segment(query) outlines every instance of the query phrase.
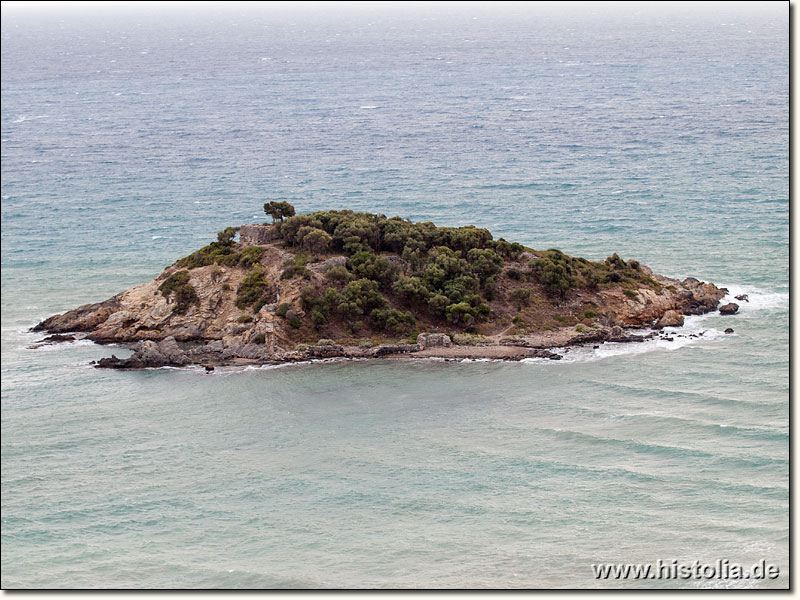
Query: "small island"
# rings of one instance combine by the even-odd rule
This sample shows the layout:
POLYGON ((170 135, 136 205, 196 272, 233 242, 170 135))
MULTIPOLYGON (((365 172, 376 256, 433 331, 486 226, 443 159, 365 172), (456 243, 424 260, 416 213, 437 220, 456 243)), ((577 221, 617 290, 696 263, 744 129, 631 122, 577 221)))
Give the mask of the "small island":
MULTIPOLYGON (((39 323, 32 329, 54 334, 43 342, 69 341, 79 335, 101 344, 130 343, 135 354, 123 360, 115 356, 98 360, 97 367, 128 368, 199 365, 209 370, 222 365, 267 364, 326 358, 368 358, 415 357, 520 359, 533 357, 560 359, 553 349, 572 345, 644 340, 647 336, 630 334, 626 329, 648 327, 654 330, 683 325, 684 316, 714 311, 728 290, 690 278, 681 281, 658 275, 635 260, 624 260, 615 253, 600 262, 569 256, 556 249, 535 250, 501 238, 496 240, 488 230, 473 226, 439 227, 429 222, 415 223, 402 218, 343 210, 297 214, 288 202, 269 202, 263 206, 273 222, 230 227, 218 233, 217 240, 172 264, 153 280, 98 303, 85 305, 39 323)), ((728 304, 720 312, 734 313, 736 304, 728 304)))

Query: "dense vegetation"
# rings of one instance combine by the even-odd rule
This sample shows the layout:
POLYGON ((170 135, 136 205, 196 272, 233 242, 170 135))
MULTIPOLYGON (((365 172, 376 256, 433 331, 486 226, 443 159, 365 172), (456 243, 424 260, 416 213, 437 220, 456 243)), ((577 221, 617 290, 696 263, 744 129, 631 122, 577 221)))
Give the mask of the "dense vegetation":
MULTIPOLYGON (((492 312, 491 302, 502 299, 521 311, 537 298, 544 297, 554 304, 564 300, 573 288, 592 290, 606 286, 618 286, 635 295, 632 289, 643 283, 656 288, 660 285, 647 276, 636 261, 624 262, 616 253, 601 263, 571 257, 554 248, 540 253, 503 239, 494 240, 490 231, 472 226, 439 228, 430 222, 416 223, 396 217, 348 211, 324 211, 297 215, 289 203, 267 203, 264 211, 276 220, 272 226, 279 239, 295 255, 283 265, 281 280, 308 280, 301 293, 299 312, 286 303, 279 306, 276 313, 298 329, 305 320, 318 329, 332 322, 343 323, 353 334, 365 328, 397 334, 412 333, 418 317, 430 322, 448 323, 470 331, 492 312), (347 257, 323 270, 328 284, 319 284, 307 266, 327 255, 347 257)), ((277 289, 268 281, 259 263, 263 250, 260 246, 237 251, 233 241, 237 230, 229 228, 217 234, 219 239, 175 264, 188 269, 212 264, 244 267, 248 271, 237 291, 236 306, 256 312, 276 296, 277 289)))
POLYGON ((165 298, 169 301, 171 296, 175 304, 173 312, 177 314, 185 314, 191 305, 197 303, 198 299, 194 288, 189 282, 189 273, 185 269, 174 273, 169 277, 159 286, 159 290, 165 298))

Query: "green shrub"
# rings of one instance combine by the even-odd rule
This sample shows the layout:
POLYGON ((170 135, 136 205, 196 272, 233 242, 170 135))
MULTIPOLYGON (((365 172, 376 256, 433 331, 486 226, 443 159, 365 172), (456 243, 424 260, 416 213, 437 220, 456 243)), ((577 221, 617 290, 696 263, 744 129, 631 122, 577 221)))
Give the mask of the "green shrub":
POLYGON ((327 319, 326 315, 319 309, 315 309, 310 312, 310 318, 315 328, 318 329, 324 324, 327 319))
POLYGON ((474 308, 465 302, 450 304, 446 310, 447 320, 453 323, 465 323, 469 325, 473 322, 476 312, 474 308))
POLYGON ((343 290, 338 308, 345 318, 352 318, 361 315, 369 314, 369 312, 376 308, 383 308, 386 304, 386 300, 379 292, 379 287, 377 282, 367 279, 360 279, 350 283, 343 290))
POLYGON ((592 319, 597 318, 598 314, 595 310, 591 309, 585 309, 583 313, 583 318, 588 319, 592 319))
POLYGON ((430 298, 431 292, 422 279, 418 277, 407 277, 401 275, 394 283, 391 290, 398 296, 410 304, 426 304, 430 298))
POLYGON ((264 248, 259 246, 254 246, 244 249, 238 256, 238 264, 246 268, 250 268, 258 264, 263 254, 264 248))
POLYGON ((330 246, 332 241, 332 236, 327 233, 322 229, 309 227, 303 227, 298 232, 297 236, 302 246, 311 253, 315 255, 326 252, 330 246))
POLYGON ((283 221, 284 218, 295 216, 295 207, 286 201, 271 201, 264 204, 264 212, 273 218, 273 222, 277 220, 283 221))
POLYGON ((501 237, 495 244, 494 247, 497 253, 507 258, 515 258, 524 251, 524 247, 520 244, 515 242, 511 244, 501 237))
POLYGON ((634 298, 638 297, 638 292, 631 290, 625 289, 627 290, 623 290, 624 294, 629 297, 634 298))
POLYGON ((476 291, 479 285, 477 280, 469 276, 461 275, 447 281, 443 287, 444 294, 450 299, 451 303, 455 303, 463 301, 465 297, 469 292, 476 291))
POLYGON ((587 287, 591 289, 596 289, 601 281, 600 277, 596 271, 590 267, 586 267, 581 270, 581 274, 585 281, 587 287))
POLYGON ((185 257, 176 262, 176 265, 187 269, 191 269, 214 264, 220 264, 226 266, 234 266, 238 263, 239 255, 233 250, 233 239, 239 228, 229 227, 218 233, 216 241, 185 257))
POLYGON ((619 257, 617 253, 615 253, 605 259, 605 265, 613 269, 618 270, 625 270, 627 267, 626 263, 619 257))
POLYGON ((412 329, 415 323, 415 320, 410 312, 403 312, 393 309, 376 309, 371 310, 369 321, 370 326, 380 331, 389 331, 398 335, 406 333, 412 329))
POLYGON ((497 286, 495 277, 488 277, 484 283, 483 292, 483 297, 490 301, 494 300, 496 294, 497 286))
POLYGON ((191 305, 199 302, 195 289, 189 282, 189 273, 185 269, 174 273, 158 287, 164 297, 169 301, 171 296, 175 303, 173 312, 177 314, 185 314, 191 305))
POLYGON ((512 300, 521 308, 523 306, 528 304, 530 298, 531 292, 527 289, 520 288, 512 291, 510 295, 512 300))
POLYGON ((502 268, 503 260, 494 250, 473 248, 467 252, 467 259, 471 267, 471 271, 479 277, 480 281, 484 281, 488 278, 499 273, 502 268))
POLYGON ((293 317, 289 322, 290 326, 295 329, 299 329, 300 328, 302 324, 299 318, 297 317, 293 317))
POLYGON ((288 312, 291 307, 291 304, 287 303, 284 302, 279 305, 276 310, 276 315, 280 317, 285 318, 288 312))
POLYGON ((344 265, 334 265, 327 270, 325 274, 326 278, 331 281, 342 283, 347 282, 353 279, 353 276, 344 265))
POLYGON ((332 311, 338 307, 342 300, 341 296, 334 287, 328 287, 321 296, 319 292, 316 288, 309 286, 302 290, 300 299, 302 308, 309 313, 312 322, 318 330, 327 320, 332 311))
POLYGON ((249 323, 253 321, 253 317, 249 315, 241 315, 237 320, 238 323, 249 323))
POLYGON ((247 275, 243 279, 237 291, 237 297, 235 303, 236 307, 243 310, 249 306, 253 306, 253 312, 257 312, 269 299, 273 292, 269 283, 266 279, 262 268, 258 266, 247 275))
POLYGON ((239 229, 238 227, 228 227, 221 231, 217 233, 217 240, 219 244, 228 246, 232 245, 235 236, 239 229))
POLYGON ((576 278, 571 274, 572 268, 564 254, 552 249, 548 251, 549 256, 533 261, 531 268, 531 274, 548 292, 557 294, 563 297, 567 291, 577 284, 576 278))
POLYGON ((438 317, 445 317, 447 308, 449 306, 450 302, 449 298, 441 294, 435 294, 428 300, 428 309, 431 314, 438 317))
POLYGON ((265 342, 265 335, 263 334, 258 334, 251 338, 251 343, 260 344, 264 344, 265 342))
POLYGON ((303 277, 310 275, 309 271, 305 268, 307 263, 306 258, 303 254, 297 253, 292 260, 291 258, 284 263, 284 269, 281 275, 281 280, 291 279, 298 276, 303 277))
POLYGON ((347 268, 358 277, 375 281, 379 283, 382 289, 390 289, 393 281, 397 278, 399 268, 385 257, 376 255, 369 250, 358 250, 348 261, 347 268))

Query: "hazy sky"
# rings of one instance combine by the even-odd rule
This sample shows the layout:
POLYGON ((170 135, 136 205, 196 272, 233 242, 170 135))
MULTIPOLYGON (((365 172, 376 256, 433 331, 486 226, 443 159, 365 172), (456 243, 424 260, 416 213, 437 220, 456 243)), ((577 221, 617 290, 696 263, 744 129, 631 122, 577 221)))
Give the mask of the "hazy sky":
POLYGON ((715 2, 686 1, 666 2, 532 2, 275 2, 212 2, 146 1, 31 1, 9 0, 1 2, 3 12, 52 14, 56 13, 101 12, 196 12, 205 10, 214 11, 325 11, 400 11, 404 12, 451 11, 479 11, 490 10, 494 12, 501 10, 543 12, 569 12, 594 11, 602 7, 604 11, 621 12, 695 12, 744 13, 785 10, 788 18, 789 3, 784 0, 769 1, 715 2))

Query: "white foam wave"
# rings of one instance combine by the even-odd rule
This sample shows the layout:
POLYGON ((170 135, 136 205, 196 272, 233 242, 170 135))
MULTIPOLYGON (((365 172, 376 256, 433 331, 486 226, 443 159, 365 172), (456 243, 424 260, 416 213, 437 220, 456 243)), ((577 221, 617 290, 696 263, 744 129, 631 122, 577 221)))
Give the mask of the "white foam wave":
POLYGON ((721 304, 732 302, 739 305, 739 313, 749 313, 761 310, 788 308, 790 297, 789 293, 780 293, 770 292, 759 288, 743 286, 733 284, 723 286, 729 290, 728 294, 722 299, 721 304), (746 295, 748 300, 739 300, 734 297, 746 295))
POLYGON ((165 236, 155 235, 150 239, 154 240, 163 238, 165 236))
POLYGON ((37 115, 33 116, 21 115, 16 119, 11 122, 14 124, 21 123, 28 121, 48 118, 48 115, 37 115))
MULTIPOLYGON (((673 351, 686 347, 710 342, 729 336, 719 329, 703 327, 703 323, 709 315, 686 316, 683 327, 664 328, 661 335, 648 339, 642 342, 606 342, 601 344, 556 349, 552 350, 563 357, 558 363, 592 362, 618 356, 635 355, 658 351, 673 351)), ((525 363, 551 363, 551 359, 533 358, 527 358, 519 361, 525 363)), ((631 332, 636 335, 645 335, 652 333, 652 329, 631 332)))
POLYGON ((41 345, 35 345, 35 347, 28 347, 26 348, 38 352, 48 352, 64 350, 70 348, 92 346, 97 345, 93 341, 86 339, 77 339, 73 341, 52 343, 44 343, 41 345))
POLYGON ((364 105, 359 107, 361 109, 375 109, 378 107, 374 105, 364 105))

